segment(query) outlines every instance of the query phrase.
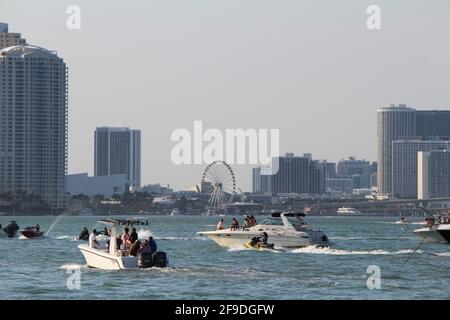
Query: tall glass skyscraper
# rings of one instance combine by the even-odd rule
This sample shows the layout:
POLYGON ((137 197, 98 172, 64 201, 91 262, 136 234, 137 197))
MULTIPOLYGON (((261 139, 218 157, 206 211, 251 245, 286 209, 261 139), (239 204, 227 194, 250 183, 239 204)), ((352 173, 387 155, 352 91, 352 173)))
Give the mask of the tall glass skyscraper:
POLYGON ((141 185, 141 134, 140 130, 120 127, 98 127, 95 132, 94 141, 95 146, 94 155, 94 175, 98 176, 126 174, 129 182, 129 186, 134 190, 139 189, 141 185))
MULTIPOLYGON (((55 52, 34 46, 22 44, 0 49, 0 192, 25 192, 31 195, 40 196, 51 208, 62 209, 66 207, 65 184, 65 177, 67 169, 67 71, 66 64, 55 52)), ((3 36, 3 43, 11 42, 21 42, 20 38, 3 36)))
POLYGON ((379 108, 377 114, 377 148, 378 170, 377 178, 378 192, 379 194, 388 196, 392 195, 392 142, 401 139, 411 139, 415 137, 416 131, 416 109, 410 108, 403 104, 399 105, 390 105, 386 107, 379 108))
POLYGON ((427 140, 431 137, 438 137, 444 140, 450 140, 450 110, 416 110, 416 135, 422 139, 427 140))

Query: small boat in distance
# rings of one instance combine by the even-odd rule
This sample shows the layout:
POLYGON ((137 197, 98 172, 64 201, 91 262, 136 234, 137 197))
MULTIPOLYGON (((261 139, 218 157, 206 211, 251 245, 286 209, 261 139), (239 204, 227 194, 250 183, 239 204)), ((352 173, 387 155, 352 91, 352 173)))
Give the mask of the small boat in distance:
POLYGON ((312 245, 323 246, 328 246, 329 240, 327 236, 320 230, 313 230, 303 219, 306 215, 301 212, 290 212, 272 212, 272 218, 266 219, 260 223, 248 228, 240 228, 235 230, 230 228, 221 230, 197 232, 198 235, 209 237, 221 246, 231 248, 241 248, 245 246, 248 241, 256 237, 260 237, 262 233, 266 232, 270 243, 273 243, 275 248, 299 248, 312 245))
POLYGON ((338 208, 337 213, 339 215, 358 215, 362 214, 362 212, 354 208, 347 207, 343 206, 345 207, 338 208))
POLYGON ((34 239, 43 237, 44 232, 40 231, 40 229, 37 225, 36 227, 26 227, 25 229, 21 230, 20 231, 20 232, 25 238, 30 239, 34 239))
POLYGON ((170 216, 180 215, 180 211, 179 208, 176 208, 172 209, 172 210, 170 214, 170 216))

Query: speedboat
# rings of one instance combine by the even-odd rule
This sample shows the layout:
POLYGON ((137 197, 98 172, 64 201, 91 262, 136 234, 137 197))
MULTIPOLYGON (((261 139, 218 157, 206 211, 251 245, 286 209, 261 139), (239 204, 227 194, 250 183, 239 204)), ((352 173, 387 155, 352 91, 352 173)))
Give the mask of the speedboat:
POLYGON ((399 221, 394 222, 397 224, 408 224, 408 222, 407 217, 403 216, 401 216, 399 221))
POLYGON ((16 221, 11 221, 6 227, 2 228, 2 231, 6 234, 8 238, 13 238, 18 230, 19 230, 19 227, 16 221))
POLYGON ((337 214, 342 215, 352 215, 363 214, 360 211, 354 208, 346 207, 345 207, 338 208, 337 213, 337 214))
POLYGON ((179 208, 175 208, 171 210, 170 216, 172 216, 179 215, 180 213, 180 212, 179 208))
POLYGON ((303 219, 306 215, 301 212, 273 212, 271 218, 267 219, 256 225, 248 228, 242 228, 238 230, 231 230, 231 228, 219 230, 198 232, 197 234, 201 236, 205 236, 209 237, 221 246, 231 248, 242 248, 250 240, 255 237, 259 237, 263 232, 267 233, 270 243, 273 243, 275 248, 299 248, 313 245, 324 246, 328 246, 329 240, 327 236, 320 230, 313 230, 303 219))
POLYGON ((88 244, 77 245, 85 259, 88 266, 94 268, 106 270, 136 269, 140 267, 149 267, 153 266, 158 267, 167 267, 167 258, 165 252, 156 251, 149 260, 148 257, 136 255, 137 256, 130 255, 130 250, 121 248, 117 245, 117 241, 110 241, 112 240, 116 240, 119 235, 117 230, 119 226, 123 225, 123 221, 111 219, 104 220, 98 222, 106 225, 110 227, 109 236, 109 245, 105 249, 92 247, 88 244), (141 257, 145 257, 146 263, 142 264, 141 257))
POLYGON ((437 217, 431 218, 425 218, 425 223, 426 223, 425 227, 414 230, 414 233, 419 237, 423 239, 422 242, 449 244, 450 242, 450 223, 449 218, 437 217))
POLYGON ((35 227, 26 227, 25 229, 19 231, 25 238, 29 239, 40 238, 43 236, 44 232, 40 231, 41 230, 35 227))

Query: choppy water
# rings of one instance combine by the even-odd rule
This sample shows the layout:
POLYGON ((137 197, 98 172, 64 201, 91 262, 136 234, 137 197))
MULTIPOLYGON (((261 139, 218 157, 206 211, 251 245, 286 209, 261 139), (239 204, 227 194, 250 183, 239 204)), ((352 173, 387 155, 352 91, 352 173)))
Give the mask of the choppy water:
MULTIPOLYGON (((60 216, 55 224, 56 217, 13 217, 21 227, 38 223, 45 232, 53 225, 46 238, 37 240, 28 240, 0 238, 0 299, 264 299, 450 299, 450 246, 437 244, 422 245, 411 258, 411 253, 421 242, 412 232, 418 225, 403 225, 394 223, 398 218, 368 217, 309 217, 308 222, 316 228, 323 230, 333 241, 332 247, 323 249, 311 247, 280 252, 223 249, 210 240, 197 236, 195 232, 213 229, 217 222, 217 217, 183 216, 150 216, 151 230, 157 240, 159 249, 168 252, 171 268, 161 269, 108 271, 86 268, 83 257, 76 246, 82 241, 73 240, 84 226, 91 228, 100 217, 76 217, 60 216), (367 285, 367 269, 370 264, 381 267, 381 289, 368 290, 367 285), (80 289, 68 289, 67 282, 72 273, 71 269, 81 267, 80 289), (409 262, 402 268, 409 256, 409 262)), ((0 216, 0 222, 5 226, 12 217, 0 216)))

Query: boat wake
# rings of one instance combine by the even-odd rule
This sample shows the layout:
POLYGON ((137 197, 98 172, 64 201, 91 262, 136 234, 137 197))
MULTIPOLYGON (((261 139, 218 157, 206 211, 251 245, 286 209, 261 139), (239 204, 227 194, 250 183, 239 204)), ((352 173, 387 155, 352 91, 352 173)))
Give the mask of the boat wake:
POLYGON ((88 267, 87 265, 75 264, 65 264, 57 268, 63 270, 74 270, 83 269, 87 269, 88 267))
MULTIPOLYGON (((413 249, 407 249, 391 252, 384 250, 377 249, 371 250, 353 250, 333 249, 328 247, 324 247, 308 246, 308 247, 296 249, 293 250, 292 253, 304 253, 317 254, 340 255, 388 255, 405 254, 409 254, 413 252, 413 249)), ((422 253, 422 250, 417 250, 416 253, 422 253)))

